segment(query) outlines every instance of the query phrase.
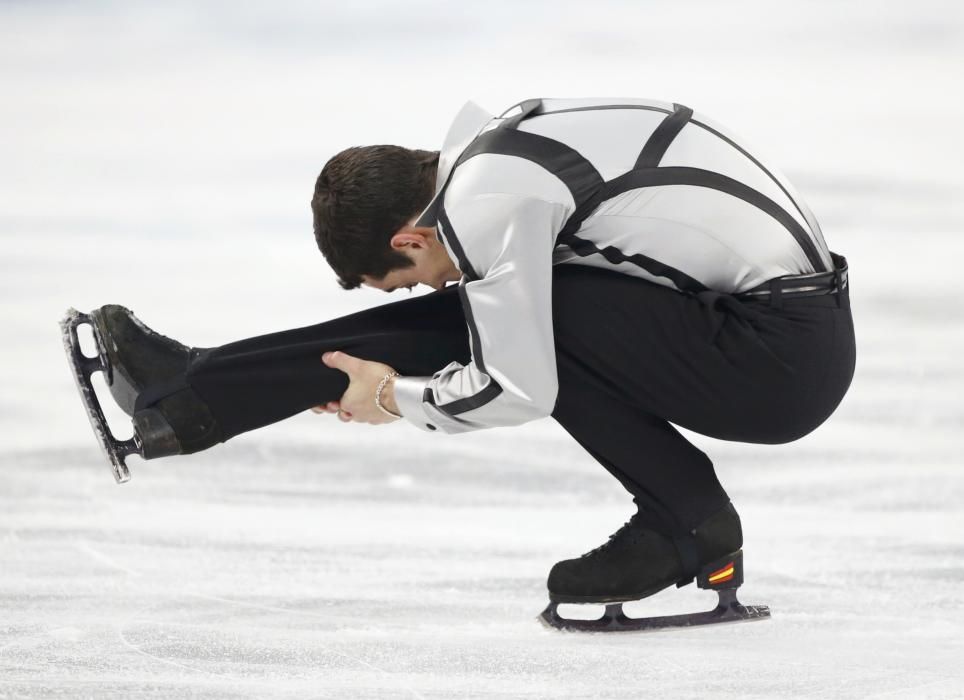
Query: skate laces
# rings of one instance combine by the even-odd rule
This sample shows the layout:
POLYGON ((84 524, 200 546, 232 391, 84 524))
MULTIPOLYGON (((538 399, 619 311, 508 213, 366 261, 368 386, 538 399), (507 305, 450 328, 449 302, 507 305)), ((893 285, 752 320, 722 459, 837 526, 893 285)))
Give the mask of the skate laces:
POLYGON ((604 551, 612 546, 616 539, 618 539, 623 533, 634 525, 640 513, 637 512, 619 528, 612 534, 608 537, 607 541, 593 549, 581 555, 580 558, 586 558, 596 553, 604 551))

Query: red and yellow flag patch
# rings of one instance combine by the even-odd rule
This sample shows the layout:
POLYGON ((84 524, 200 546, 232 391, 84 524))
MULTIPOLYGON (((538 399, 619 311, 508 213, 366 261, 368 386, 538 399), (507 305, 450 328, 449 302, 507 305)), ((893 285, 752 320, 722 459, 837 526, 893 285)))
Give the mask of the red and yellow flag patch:
POLYGON ((710 574, 707 579, 709 584, 715 584, 725 582, 733 578, 734 570, 734 563, 730 562, 722 568, 710 574))

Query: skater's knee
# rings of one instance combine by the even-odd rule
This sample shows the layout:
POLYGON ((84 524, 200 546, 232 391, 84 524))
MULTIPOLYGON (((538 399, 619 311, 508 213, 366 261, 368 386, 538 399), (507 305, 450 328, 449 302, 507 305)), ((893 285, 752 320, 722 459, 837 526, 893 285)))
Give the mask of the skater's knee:
POLYGON ((795 424, 797 425, 784 426, 774 429, 762 435, 761 439, 755 440, 761 444, 785 444, 793 442, 802 438, 814 431, 819 424, 815 425, 808 424, 806 425, 795 424))
POLYGON ((738 425, 731 425, 729 430, 717 431, 715 435, 710 434, 721 439, 758 444, 784 444, 793 442, 811 433, 820 423, 815 424, 811 421, 768 413, 747 417, 740 421, 738 425))

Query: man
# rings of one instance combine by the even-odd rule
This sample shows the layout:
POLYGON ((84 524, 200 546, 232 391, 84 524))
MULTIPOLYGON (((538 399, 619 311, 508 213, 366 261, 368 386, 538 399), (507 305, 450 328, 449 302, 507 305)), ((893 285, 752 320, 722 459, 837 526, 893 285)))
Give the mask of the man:
POLYGON ((194 452, 314 406, 348 421, 378 424, 401 419, 426 432, 455 433, 523 423, 551 415, 631 493, 639 511, 604 544, 578 558, 557 563, 550 572, 548 623, 580 629, 639 628, 758 617, 767 610, 740 607, 733 594, 743 579, 740 520, 706 455, 683 437, 672 423, 720 439, 769 444, 794 441, 821 425, 843 399, 854 373, 855 347, 845 258, 829 251, 816 220, 786 180, 719 125, 681 105, 639 99, 540 99, 524 101, 497 118, 469 101, 458 114, 439 153, 386 146, 349 148, 329 160, 318 178, 312 203, 316 241, 345 289, 366 285, 390 292, 424 283, 437 291, 313 326, 240 341, 212 349, 191 348, 154 334, 119 305, 68 318, 65 333, 90 320, 102 348, 102 360, 76 361, 79 385, 101 365, 109 370, 111 392, 133 418, 136 439, 125 446, 104 438, 120 470, 125 452, 153 457, 194 452), (710 614, 630 621, 617 605, 696 578, 699 586, 720 591, 721 607, 710 614), (600 622, 565 621, 555 610, 559 602, 611 603, 600 622))

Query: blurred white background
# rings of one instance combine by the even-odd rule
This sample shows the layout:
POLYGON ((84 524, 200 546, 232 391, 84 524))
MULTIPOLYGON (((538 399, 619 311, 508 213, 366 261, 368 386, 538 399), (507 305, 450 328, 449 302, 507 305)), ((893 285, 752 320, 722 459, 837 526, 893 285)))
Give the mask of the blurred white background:
MULTIPOLYGON (((962 445, 964 192, 964 97, 964 10, 959 2, 505 2, 390 2, 5 2, 0 5, 0 428, 0 697, 638 697, 645 692, 670 696, 961 697, 964 569, 962 445), (199 347, 322 320, 397 298, 372 290, 341 291, 314 244, 308 202, 325 160, 347 146, 383 143, 437 150, 456 110, 470 98, 496 115, 525 97, 626 96, 681 102, 732 128, 789 177, 817 215, 831 249, 849 258, 859 366, 850 393, 825 426, 790 446, 753 446, 688 435, 710 455, 744 520, 748 569, 745 601, 771 603, 774 619, 758 625, 606 639, 549 633, 535 624, 550 564, 594 547, 627 516, 628 497, 551 419, 514 429, 455 436, 429 435, 400 424, 377 429, 304 414, 190 458, 131 464, 135 480, 118 489, 95 445, 62 356, 57 322, 65 310, 123 302, 155 329, 199 347)), ((640 612, 702 608, 708 599, 686 588, 655 599, 640 612)))

